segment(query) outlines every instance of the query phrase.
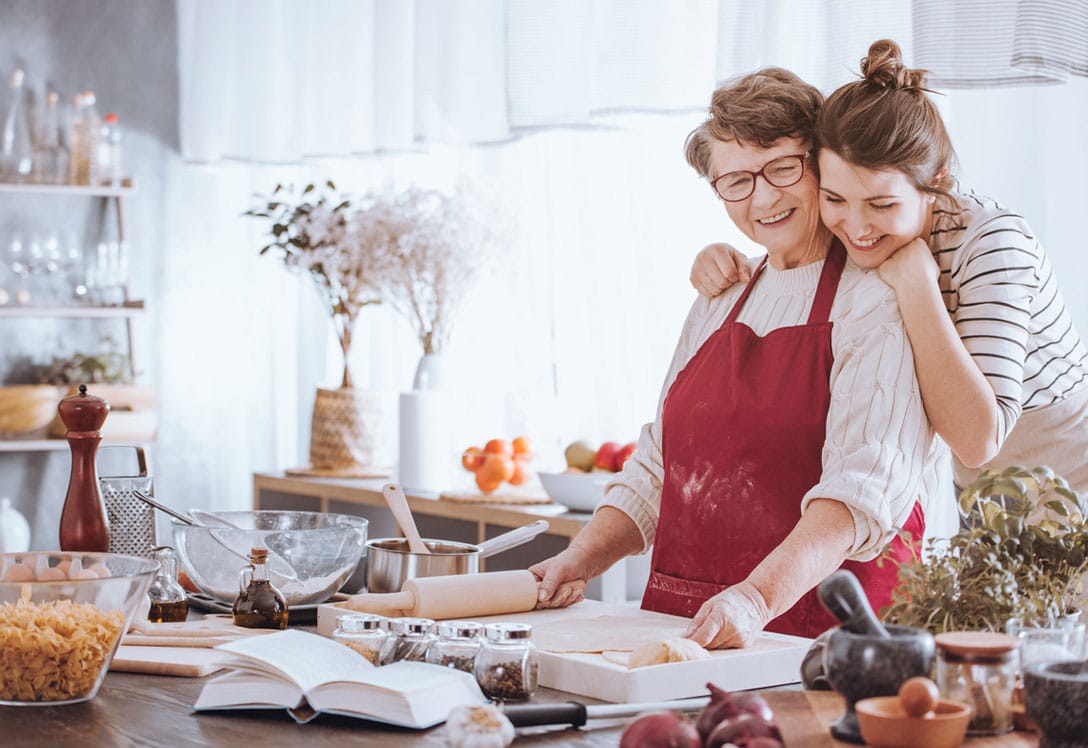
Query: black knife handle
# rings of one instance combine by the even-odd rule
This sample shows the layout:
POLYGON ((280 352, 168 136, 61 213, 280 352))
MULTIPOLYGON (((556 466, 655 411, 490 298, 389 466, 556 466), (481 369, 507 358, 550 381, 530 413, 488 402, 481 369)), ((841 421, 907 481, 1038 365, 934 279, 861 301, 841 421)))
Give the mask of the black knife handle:
POLYGON ((587 713, 585 704, 575 701, 556 703, 516 705, 505 705, 502 710, 505 715, 515 727, 562 724, 566 724, 576 727, 585 725, 587 720, 587 713))

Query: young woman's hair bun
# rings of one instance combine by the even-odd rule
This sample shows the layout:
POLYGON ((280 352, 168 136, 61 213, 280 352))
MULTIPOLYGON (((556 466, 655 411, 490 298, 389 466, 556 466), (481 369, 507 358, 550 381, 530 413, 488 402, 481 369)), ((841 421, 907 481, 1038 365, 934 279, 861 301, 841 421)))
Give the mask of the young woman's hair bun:
POLYGON ((892 90, 901 89, 925 90, 925 70, 909 69, 904 65, 900 48, 894 41, 884 39, 874 42, 870 47, 867 56, 861 60, 861 72, 865 80, 874 85, 892 90))

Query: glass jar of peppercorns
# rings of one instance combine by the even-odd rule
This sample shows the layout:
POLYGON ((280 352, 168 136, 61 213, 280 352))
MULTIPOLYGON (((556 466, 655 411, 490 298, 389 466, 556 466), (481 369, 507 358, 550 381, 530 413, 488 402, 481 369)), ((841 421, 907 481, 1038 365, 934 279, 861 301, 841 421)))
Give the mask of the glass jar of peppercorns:
POLYGON ((477 681, 485 695, 497 701, 524 701, 529 699, 537 687, 539 664, 539 654, 531 640, 532 626, 521 623, 495 623, 486 625, 484 629, 484 640, 476 658, 475 673, 477 681))
POLYGON ((375 666, 379 665, 382 648, 388 637, 387 632, 382 628, 383 618, 377 615, 359 614, 346 614, 338 617, 338 627, 332 634, 333 639, 342 643, 362 655, 375 666))
POLYGON ((406 617, 387 619, 389 635, 382 648, 380 659, 381 664, 385 665, 404 660, 424 662, 427 650, 434 637, 432 631, 435 622, 431 619, 406 617))
POLYGON ((426 654, 427 662, 461 670, 473 674, 476 658, 481 646, 480 634, 482 629, 481 624, 469 621, 445 621, 437 624, 437 637, 430 645, 426 654))

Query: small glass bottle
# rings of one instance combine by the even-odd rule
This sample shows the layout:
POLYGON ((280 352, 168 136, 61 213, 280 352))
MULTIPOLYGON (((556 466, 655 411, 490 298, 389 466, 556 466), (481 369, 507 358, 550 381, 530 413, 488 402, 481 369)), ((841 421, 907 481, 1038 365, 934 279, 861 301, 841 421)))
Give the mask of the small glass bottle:
POLYGON ((5 181, 26 181, 31 178, 33 167, 33 149, 24 101, 24 70, 18 69, 12 72, 9 82, 10 88, 8 99, 9 105, 0 140, 0 176, 5 181))
POLYGON ((101 128, 101 120, 95 107, 97 99, 92 91, 84 91, 73 98, 73 118, 71 126, 69 161, 68 182, 73 184, 90 185, 98 185, 98 145, 101 128))
POLYGON ((338 627, 332 634, 332 638, 354 650, 376 666, 380 664, 380 660, 382 648, 389 636, 382 626, 384 620, 381 616, 366 614, 348 614, 337 617, 338 627))
POLYGON ((529 699, 537 687, 539 664, 539 654, 531 640, 532 627, 528 624, 516 623, 495 623, 486 625, 483 645, 476 659, 475 676, 484 694, 493 699, 504 701, 524 701, 529 699))
POLYGON ((970 704, 975 709, 966 734, 976 736, 1003 734, 1013 729, 1013 698, 1016 681, 1018 640, 1005 634, 986 632, 963 631, 940 634, 936 637, 937 653, 937 681, 942 698, 970 704))
POLYGON ((381 655, 381 664, 385 665, 402 660, 418 661, 422 662, 426 660, 426 652, 434 638, 432 631, 434 626, 434 620, 423 618, 405 618, 388 619, 389 637, 384 645, 381 655))
POLYGON ((426 662, 460 670, 470 673, 474 673, 476 657, 481 647, 480 634, 482 630, 481 624, 469 621, 445 621, 437 624, 437 636, 428 649, 426 655, 426 662))
POLYGON ((177 582, 177 559, 174 548, 167 546, 153 548, 153 558, 160 563, 160 567, 148 591, 150 606, 147 620, 157 623, 186 621, 188 612, 187 598, 184 588, 177 582))
POLYGON ((268 548, 253 547, 249 555, 251 565, 240 571, 240 593, 232 605, 233 621, 235 625, 251 628, 285 629, 288 622, 288 605, 282 593, 270 583, 267 564, 268 548))
POLYGON ((33 166, 36 181, 48 184, 64 184, 68 179, 68 150, 61 141, 60 132, 60 98, 58 92, 50 90, 46 97, 45 111, 39 128, 33 166))

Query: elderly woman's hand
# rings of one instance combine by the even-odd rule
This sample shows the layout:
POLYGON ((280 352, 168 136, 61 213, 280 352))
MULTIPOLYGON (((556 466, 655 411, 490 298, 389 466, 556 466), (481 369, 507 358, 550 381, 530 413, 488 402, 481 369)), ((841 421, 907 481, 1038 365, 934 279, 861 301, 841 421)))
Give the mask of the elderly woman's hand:
POLYGON ((745 581, 730 587, 706 601, 697 613, 685 633, 685 637, 708 649, 719 649, 745 647, 753 644, 770 618, 770 612, 762 594, 751 582, 745 581))
POLYGON ((715 297, 737 282, 747 282, 750 278, 749 259, 742 253, 730 245, 722 243, 714 243, 706 246, 699 252, 693 263, 690 275, 690 282, 700 294, 708 298, 715 297))
POLYGON ((536 608, 557 608, 569 606, 582 600, 588 579, 587 571, 591 565, 584 551, 574 546, 570 546, 564 551, 528 568, 541 583, 536 608))
POLYGON ((921 238, 917 238, 902 247, 880 264, 877 269, 881 278, 899 294, 920 288, 935 286, 939 278, 940 270, 928 245, 921 238))

